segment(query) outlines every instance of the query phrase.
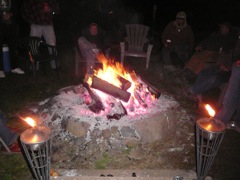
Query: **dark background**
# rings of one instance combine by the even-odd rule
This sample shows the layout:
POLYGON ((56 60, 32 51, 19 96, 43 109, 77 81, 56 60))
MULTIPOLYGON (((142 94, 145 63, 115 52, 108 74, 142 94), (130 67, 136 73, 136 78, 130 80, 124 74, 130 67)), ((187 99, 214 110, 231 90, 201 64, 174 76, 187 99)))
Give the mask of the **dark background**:
MULTIPOLYGON (((240 0, 220 0, 216 1, 210 0, 138 0, 58 0, 60 6, 61 12, 59 15, 55 15, 54 22, 57 39, 65 37, 65 39, 73 41, 80 35, 82 29, 87 26, 91 22, 97 22, 101 26, 118 41, 122 38, 126 23, 139 23, 147 25, 151 27, 151 33, 159 36, 168 22, 174 20, 177 12, 180 11, 185 11, 187 14, 187 22, 191 25, 194 32, 197 36, 197 40, 202 38, 200 33, 208 34, 218 29, 218 24, 224 21, 228 21, 232 23, 233 26, 240 26, 240 0), (154 4, 156 8, 155 18, 153 18, 154 4)), ((29 34, 29 25, 25 23, 21 17, 20 10, 17 15, 20 26, 21 37, 29 34)), ((16 0, 20 9, 23 0, 16 0)))

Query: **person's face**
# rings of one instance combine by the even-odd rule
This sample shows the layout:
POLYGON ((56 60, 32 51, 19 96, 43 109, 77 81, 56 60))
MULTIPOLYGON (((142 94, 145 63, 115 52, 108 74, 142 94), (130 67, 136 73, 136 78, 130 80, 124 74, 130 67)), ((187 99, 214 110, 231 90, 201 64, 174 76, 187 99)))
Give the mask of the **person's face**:
POLYGON ((178 18, 177 17, 176 22, 178 26, 183 26, 185 22, 185 19, 182 19, 178 18))
POLYGON ((94 35, 92 36, 97 35, 98 31, 98 30, 97 26, 94 25, 90 27, 90 31, 91 35, 94 35))
POLYGON ((220 34, 224 35, 229 33, 229 28, 228 27, 224 25, 220 25, 219 28, 219 30, 220 34))

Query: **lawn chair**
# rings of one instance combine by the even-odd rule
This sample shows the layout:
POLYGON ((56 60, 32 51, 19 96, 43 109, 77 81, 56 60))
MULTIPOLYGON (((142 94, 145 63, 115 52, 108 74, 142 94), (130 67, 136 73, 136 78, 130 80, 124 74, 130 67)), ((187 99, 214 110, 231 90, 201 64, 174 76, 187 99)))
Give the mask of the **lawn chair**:
POLYGON ((20 41, 20 46, 24 48, 26 53, 27 58, 28 56, 27 67, 28 71, 27 75, 29 75, 29 73, 30 69, 33 73, 33 76, 36 83, 37 81, 37 72, 40 66, 40 64, 46 63, 48 62, 49 63, 53 61, 56 65, 56 70, 57 76, 59 79, 59 64, 57 58, 57 51, 56 46, 49 45, 45 43, 42 39, 42 38, 32 36, 32 37, 25 38, 20 41), (50 51, 51 53, 48 52, 50 51))
POLYGON ((126 27, 127 37, 125 37, 125 42, 120 42, 121 54, 121 61, 122 65, 124 63, 124 59, 126 56, 130 56, 138 58, 145 58, 146 60, 146 69, 148 69, 150 60, 151 53, 153 46, 154 45, 149 44, 147 37, 149 29, 149 28, 150 27, 139 24, 127 24, 126 27), (145 49, 143 48, 147 46, 147 48, 145 49))

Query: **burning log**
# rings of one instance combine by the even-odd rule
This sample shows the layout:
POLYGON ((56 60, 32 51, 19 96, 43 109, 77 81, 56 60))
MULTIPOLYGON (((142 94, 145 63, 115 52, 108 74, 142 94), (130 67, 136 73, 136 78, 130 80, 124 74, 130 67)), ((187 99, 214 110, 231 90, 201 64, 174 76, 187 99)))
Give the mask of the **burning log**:
POLYGON ((109 115, 107 115, 107 118, 110 119, 114 119, 118 120, 122 117, 126 115, 127 115, 127 111, 123 105, 122 105, 121 101, 117 101, 119 102, 115 102, 112 106, 112 110, 115 109, 113 114, 109 115))
POLYGON ((145 108, 149 107, 147 105, 141 97, 139 93, 135 91, 134 92, 134 96, 139 103, 139 104, 145 108))
POLYGON ((120 76, 117 77, 118 79, 121 83, 121 89, 125 90, 126 92, 131 86, 131 82, 130 82, 124 78, 120 76))
POLYGON ((99 113, 102 109, 104 112, 105 108, 103 104, 100 99, 96 96, 90 88, 88 84, 89 83, 83 82, 82 83, 85 88, 86 88, 89 93, 90 96, 92 100, 89 106, 88 106, 90 110, 94 112, 95 113, 99 113))
POLYGON ((159 89, 158 89, 154 86, 149 83, 143 78, 138 75, 134 72, 132 73, 131 74, 131 78, 135 81, 137 81, 138 78, 141 79, 142 82, 146 84, 148 89, 151 94, 155 96, 155 98, 159 99, 158 98, 160 97, 161 93, 159 89))
POLYGON ((118 99, 125 101, 123 102, 128 102, 129 99, 131 95, 130 93, 115 86, 95 76, 94 75, 92 79, 92 83, 91 87, 97 89, 110 95, 116 98, 120 98, 118 99))
POLYGON ((142 82, 146 84, 149 91, 153 96, 157 99, 160 97, 161 93, 159 89, 158 89, 154 86, 149 83, 144 79, 142 77, 138 77, 140 78, 142 82))

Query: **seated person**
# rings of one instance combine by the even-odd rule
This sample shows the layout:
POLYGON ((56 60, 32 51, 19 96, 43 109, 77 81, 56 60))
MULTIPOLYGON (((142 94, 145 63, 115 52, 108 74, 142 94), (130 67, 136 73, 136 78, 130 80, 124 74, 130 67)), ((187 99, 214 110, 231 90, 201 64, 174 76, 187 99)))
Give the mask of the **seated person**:
POLYGON ((233 116, 233 115, 236 111, 236 122, 235 120, 236 128, 239 132, 240 130, 240 60, 239 60, 235 62, 232 67, 232 71, 230 79, 228 85, 225 95, 224 94, 223 104, 219 111, 216 113, 215 118, 216 118, 222 121, 227 125, 231 120, 233 116))
POLYGON ((238 39, 238 34, 232 31, 231 32, 231 27, 230 23, 226 22, 225 22, 219 25, 219 31, 211 34, 208 38, 197 45, 195 49, 196 51, 192 57, 190 59, 185 66, 185 69, 196 75, 204 68, 206 62, 211 63, 216 63, 219 61, 227 61, 230 63, 226 66, 231 66, 232 56, 232 51, 235 47, 238 39))
POLYGON ((225 83, 227 83, 230 77, 231 73, 231 69, 223 64, 219 64, 221 65, 217 65, 203 69, 198 75, 196 81, 192 84, 190 88, 190 92, 194 95, 196 95, 198 101, 201 103, 201 94, 213 88, 217 88, 222 86, 225 83))
MULTIPOLYGON (((7 123, 7 119, 5 115, 0 110, 0 136, 2 139, 6 144, 12 152, 21 152, 20 147, 18 145, 17 140, 19 136, 16 132, 12 131, 6 124, 7 123)), ((6 149, 2 149, 5 151, 6 151, 6 149)))
POLYGON ((105 39, 105 33, 100 29, 96 23, 91 23, 88 29, 83 30, 82 35, 82 36, 78 38, 78 46, 81 52, 83 57, 86 59, 87 67, 87 73, 93 74, 92 70, 93 70, 95 65, 96 55, 99 51, 105 53, 108 47, 107 47, 105 39))
POLYGON ((174 69, 172 56, 174 52, 177 56, 177 58, 182 62, 178 62, 182 67, 186 63, 189 58, 191 52, 192 52, 194 44, 194 36, 191 27, 187 24, 186 17, 186 13, 182 11, 179 11, 176 16, 176 20, 170 22, 165 28, 162 35, 162 41, 163 45, 162 52, 164 67, 165 68, 170 69, 174 69))

